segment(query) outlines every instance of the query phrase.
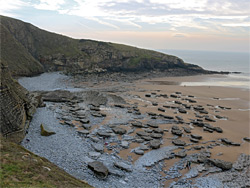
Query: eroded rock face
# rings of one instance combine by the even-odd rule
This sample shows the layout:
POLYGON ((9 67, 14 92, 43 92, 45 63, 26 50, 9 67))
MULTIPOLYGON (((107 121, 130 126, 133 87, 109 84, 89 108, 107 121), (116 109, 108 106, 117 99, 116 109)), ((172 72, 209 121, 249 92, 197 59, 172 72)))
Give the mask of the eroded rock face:
POLYGON ((1 114, 0 118, 1 134, 15 142, 20 142, 23 138, 25 133, 26 125, 28 125, 31 118, 35 112, 37 106, 39 106, 41 101, 39 102, 41 98, 37 95, 30 95, 29 92, 20 85, 11 76, 7 66, 1 61, 1 66, 0 73, 1 77, 0 94, 0 98, 1 114))
POLYGON ((109 172, 106 166, 102 163, 98 161, 92 161, 94 162, 89 162, 88 165, 89 168, 95 173, 98 178, 103 179, 107 178, 109 172))

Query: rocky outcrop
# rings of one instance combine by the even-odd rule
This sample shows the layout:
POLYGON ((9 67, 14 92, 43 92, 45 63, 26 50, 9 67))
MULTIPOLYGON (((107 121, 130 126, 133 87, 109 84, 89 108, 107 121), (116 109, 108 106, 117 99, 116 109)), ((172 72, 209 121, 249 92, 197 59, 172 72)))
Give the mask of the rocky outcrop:
POLYGON ((23 138, 27 127, 35 111, 37 106, 41 105, 41 99, 39 95, 35 94, 31 94, 21 86, 19 85, 17 81, 12 78, 8 69, 8 67, 5 63, 1 62, 1 66, 0 73, 1 77, 0 94, 1 117, 0 119, 1 135, 10 139, 16 142, 20 142, 23 138))
POLYGON ((213 73, 203 69, 199 66, 185 63, 183 60, 175 56, 165 54, 150 50, 141 49, 134 47, 118 44, 83 39, 79 40, 60 35, 42 30, 28 23, 23 22, 19 20, 1 16, 1 38, 3 39, 9 38, 8 41, 4 40, 3 57, 10 66, 12 73, 16 75, 31 75, 42 72, 44 67, 44 71, 49 71, 64 70, 69 73, 76 73, 80 74, 85 73, 120 72, 135 71, 147 71, 158 70, 162 71, 169 70, 178 70, 181 72, 189 74, 206 73, 213 73))

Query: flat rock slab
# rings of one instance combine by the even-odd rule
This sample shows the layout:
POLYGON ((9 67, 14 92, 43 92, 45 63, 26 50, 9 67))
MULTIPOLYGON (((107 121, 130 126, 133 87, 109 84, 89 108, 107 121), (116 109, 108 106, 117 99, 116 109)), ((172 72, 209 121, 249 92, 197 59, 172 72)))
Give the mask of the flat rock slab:
POLYGON ((114 133, 122 135, 126 133, 127 132, 126 129, 119 127, 115 127, 111 129, 115 132, 114 133))
POLYGON ((191 137, 195 139, 199 139, 198 140, 202 139, 202 136, 193 134, 191 134, 191 137))
POLYGON ((134 164, 134 168, 141 168, 146 166, 147 167, 153 166, 155 164, 160 161, 164 159, 170 158, 172 151, 173 150, 177 148, 178 147, 172 146, 166 146, 168 147, 163 147, 156 150, 152 150, 148 152, 138 159, 134 164))
POLYGON ((185 146, 186 144, 184 141, 180 140, 173 140, 172 143, 177 146, 185 146))
POLYGON ((115 166, 118 168, 121 168, 119 169, 124 170, 128 172, 132 172, 133 166, 128 164, 124 162, 115 162, 114 165, 115 166))
POLYGON ((143 124, 141 122, 137 121, 133 122, 131 124, 136 127, 140 127, 139 128, 143 127, 143 124))
POLYGON ((88 165, 89 168, 95 173, 98 178, 103 179, 107 178, 109 172, 107 167, 101 162, 97 161, 92 161, 94 162, 89 162, 88 165))
POLYGON ((41 131, 41 136, 50 136, 57 133, 55 133, 55 132, 50 129, 47 125, 42 124, 40 125, 41 131))
POLYGON ((217 167, 221 168, 223 170, 230 170, 231 169, 233 164, 230 162, 225 161, 218 159, 208 159, 209 161, 210 162, 217 167))
POLYGON ((104 152, 104 148, 103 144, 97 144, 99 143, 95 144, 92 144, 92 147, 96 150, 94 151, 100 152, 104 152))
POLYGON ((152 149, 156 149, 160 148, 161 142, 158 140, 151 140, 150 142, 150 146, 152 149))

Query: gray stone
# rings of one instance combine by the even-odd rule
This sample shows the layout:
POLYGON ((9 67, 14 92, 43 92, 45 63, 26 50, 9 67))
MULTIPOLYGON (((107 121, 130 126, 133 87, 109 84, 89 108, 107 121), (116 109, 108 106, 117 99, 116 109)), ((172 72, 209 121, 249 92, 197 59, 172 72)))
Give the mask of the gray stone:
POLYGON ((76 131, 80 134, 85 135, 89 134, 89 131, 87 130, 78 130, 80 131, 76 131))
POLYGON ((47 125, 42 124, 40 125, 41 131, 41 136, 50 136, 57 133, 55 133, 55 132, 50 129, 47 125))
POLYGON ((223 170, 230 170, 231 169, 233 164, 231 162, 223 161, 225 160, 215 159, 209 159, 209 163, 210 162, 217 167, 221 168, 223 170))
POLYGON ((143 127, 142 123, 138 121, 134 121, 136 122, 132 122, 131 124, 136 127, 140 127, 138 128, 143 127))
POLYGON ((95 173, 98 178, 103 179, 107 178, 109 172, 107 167, 101 162, 97 161, 92 162, 88 163, 88 167, 95 173))
POLYGON ((126 149, 129 148, 129 142, 125 141, 121 141, 121 146, 126 149))
POLYGON ((162 138, 162 134, 153 133, 149 135, 153 138, 159 139, 162 138))
POLYGON ((185 146, 186 144, 184 141, 180 140, 176 139, 178 140, 174 140, 171 142, 175 145, 180 146, 185 146))
POLYGON ((95 143, 97 144, 92 144, 92 147, 98 152, 102 152, 103 153, 104 152, 104 148, 103 144, 95 143))
POLYGON ((102 137, 110 137, 111 135, 112 134, 105 131, 101 130, 97 132, 98 135, 102 137))
POLYGON ((158 140, 154 140, 156 139, 150 141, 150 146, 152 149, 156 149, 160 148, 161 142, 158 140))
POLYGON ((127 131, 123 128, 120 127, 116 127, 112 129, 116 134, 120 134, 121 135, 126 133, 127 131))
POLYGON ((196 143, 200 142, 199 141, 199 140, 192 138, 190 138, 190 141, 196 143))
POLYGON ((137 149, 133 152, 138 155, 143 155, 144 153, 144 151, 140 149, 137 149))
POLYGON ((150 136, 150 134, 144 131, 139 131, 135 133, 138 134, 136 135, 143 137, 144 137, 147 136, 145 137, 150 136))
POLYGON ((157 124, 153 123, 147 123, 147 125, 153 128, 158 128, 159 126, 157 124))
POLYGON ((97 152, 90 152, 88 153, 90 157, 96 159, 100 157, 101 155, 101 153, 97 152))
POLYGON ((114 165, 115 166, 118 168, 121 168, 119 169, 124 170, 128 172, 132 172, 133 166, 121 161, 119 162, 115 162, 114 165))
POLYGON ((184 131, 187 133, 191 133, 191 129, 187 127, 183 127, 184 131))
POLYGON ((198 140, 202 139, 202 136, 193 134, 191 134, 191 137, 195 139, 199 139, 198 140))
POLYGON ((157 128, 152 130, 156 133, 158 133, 163 134, 164 132, 164 130, 160 128, 157 128))
POLYGON ((181 130, 177 129, 179 130, 175 129, 171 129, 171 133, 178 136, 182 136, 182 134, 183 134, 181 130))
POLYGON ((180 151, 176 153, 175 152, 175 156, 181 158, 183 158, 187 156, 186 152, 184 151, 180 151))

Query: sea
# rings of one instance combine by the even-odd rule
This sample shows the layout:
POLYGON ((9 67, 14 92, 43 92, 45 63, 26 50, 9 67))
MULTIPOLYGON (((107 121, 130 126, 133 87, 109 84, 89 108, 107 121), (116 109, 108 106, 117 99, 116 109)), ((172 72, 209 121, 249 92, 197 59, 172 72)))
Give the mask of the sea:
POLYGON ((240 74, 233 73, 228 75, 220 76, 213 76, 205 81, 199 82, 183 82, 182 85, 193 86, 201 86, 205 85, 210 86, 222 86, 231 87, 242 88, 250 90, 250 52, 230 52, 208 51, 204 51, 182 50, 162 49, 157 51, 165 53, 170 55, 174 55, 184 60, 184 62, 198 65, 207 70, 219 71, 240 72, 240 74))

